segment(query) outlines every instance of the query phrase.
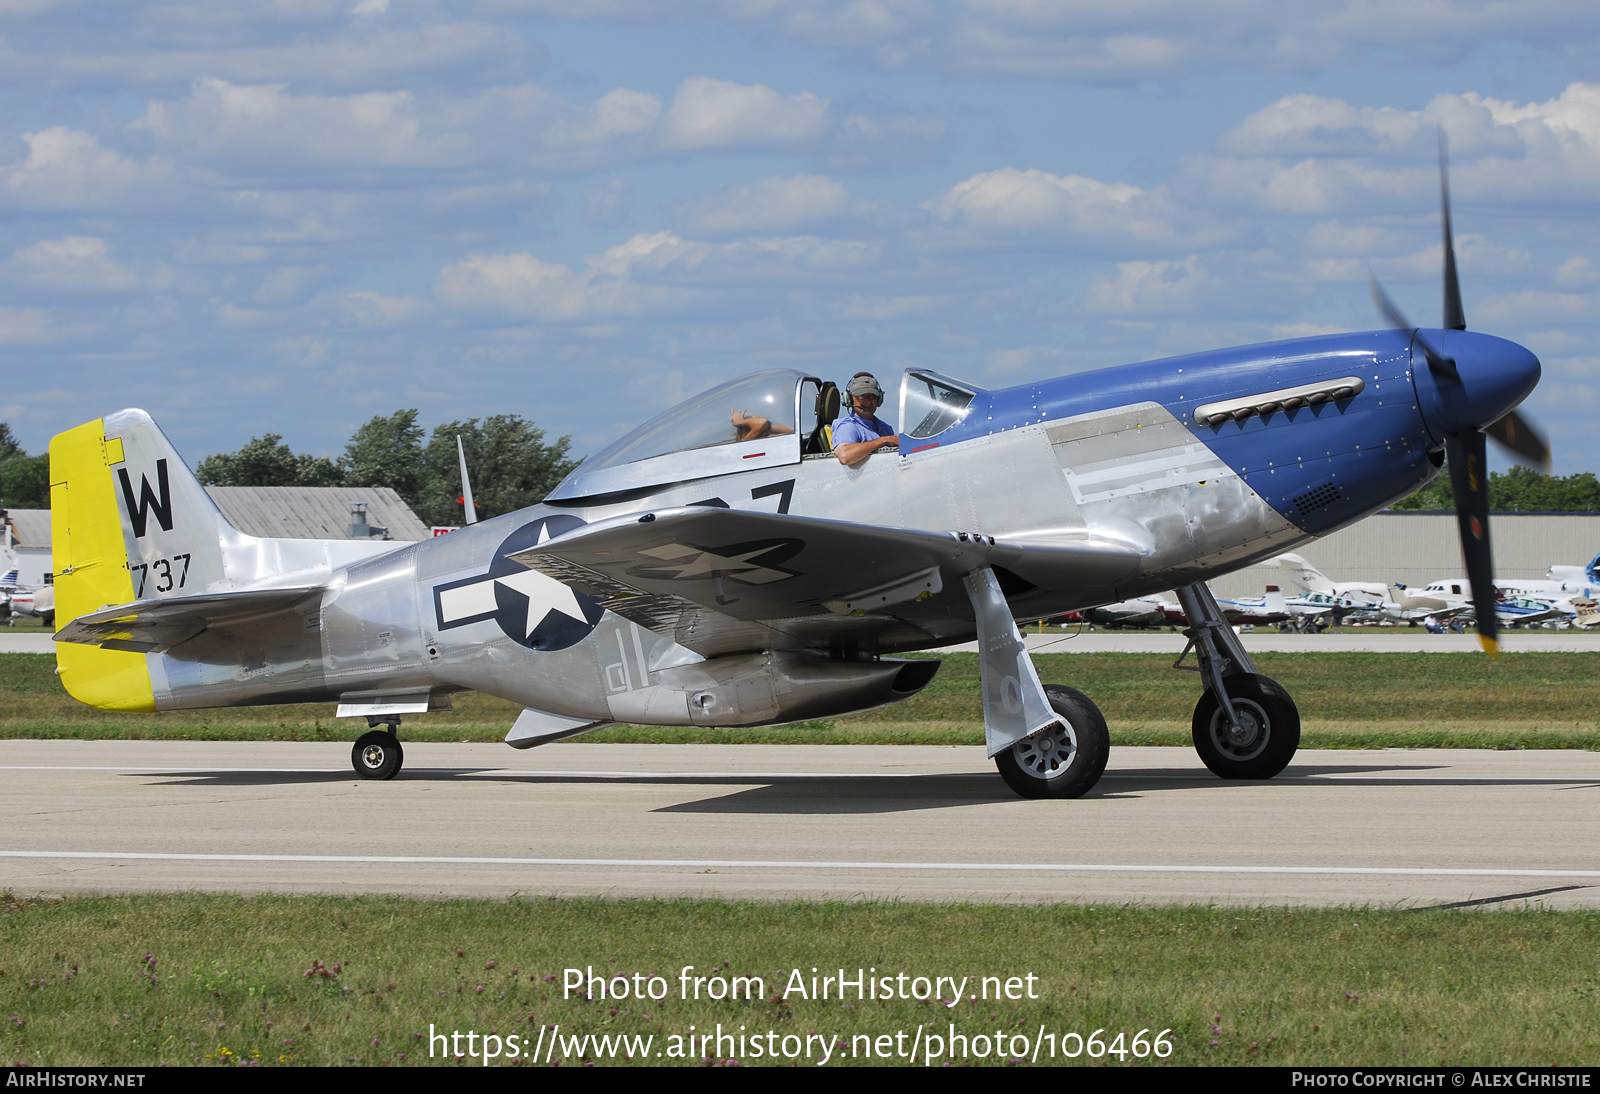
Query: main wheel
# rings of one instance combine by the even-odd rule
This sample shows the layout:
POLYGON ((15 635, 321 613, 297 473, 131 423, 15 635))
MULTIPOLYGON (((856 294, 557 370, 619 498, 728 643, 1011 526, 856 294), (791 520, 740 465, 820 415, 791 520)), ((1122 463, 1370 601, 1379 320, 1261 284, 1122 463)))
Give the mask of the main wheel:
POLYGON ((1291 696, 1275 681, 1262 675, 1242 674, 1224 680, 1238 723, 1229 727, 1225 710, 1211 690, 1204 692, 1193 713, 1192 734, 1194 746, 1205 766, 1224 779, 1269 779, 1282 771, 1293 758, 1300 740, 1300 717, 1291 696))
POLYGON ((383 730, 375 730, 362 735, 355 743, 352 750, 352 764, 357 775, 363 779, 386 780, 394 778, 400 772, 403 762, 403 752, 398 739, 393 733, 383 730))
POLYGON ((1044 690, 1052 708, 1070 725, 1070 730, 1057 726, 1018 742, 995 757, 997 769, 1008 786, 1024 798, 1077 798, 1088 792, 1102 776, 1109 757, 1109 734, 1103 715, 1089 698, 1075 689, 1059 685, 1045 685, 1044 690))

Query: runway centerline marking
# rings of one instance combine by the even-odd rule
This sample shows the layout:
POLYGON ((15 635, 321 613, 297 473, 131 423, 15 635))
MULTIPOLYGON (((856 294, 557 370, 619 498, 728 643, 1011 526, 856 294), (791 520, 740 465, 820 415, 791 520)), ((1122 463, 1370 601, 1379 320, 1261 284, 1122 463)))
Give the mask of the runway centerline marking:
POLYGON ((126 861, 163 861, 323 863, 359 864, 560 866, 674 868, 743 868, 799 870, 862 870, 1084 873, 1137 873, 1445 877, 1528 877, 1600 879, 1600 870, 1236 865, 1096 864, 933 862, 630 859, 319 855, 0 850, 0 858, 126 861))

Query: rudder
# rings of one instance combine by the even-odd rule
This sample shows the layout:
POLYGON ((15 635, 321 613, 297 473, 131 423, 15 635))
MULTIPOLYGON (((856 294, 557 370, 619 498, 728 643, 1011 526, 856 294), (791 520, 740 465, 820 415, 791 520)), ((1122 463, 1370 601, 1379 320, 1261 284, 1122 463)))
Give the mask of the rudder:
MULTIPOLYGON (((57 435, 50 443, 52 530, 58 628, 81 615, 134 601, 193 595, 224 580, 224 541, 244 538, 227 522, 154 421, 143 410, 124 410, 57 435)), ((155 710, 152 685, 144 654, 57 643, 58 668, 65 687, 78 700, 103 709, 146 711, 155 710)))

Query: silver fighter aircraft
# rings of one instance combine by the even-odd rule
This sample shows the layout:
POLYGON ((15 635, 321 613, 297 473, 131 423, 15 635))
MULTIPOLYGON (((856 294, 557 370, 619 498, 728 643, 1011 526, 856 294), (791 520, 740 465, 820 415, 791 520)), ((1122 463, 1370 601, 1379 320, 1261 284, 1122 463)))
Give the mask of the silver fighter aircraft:
MULTIPOLYGON (((1447 448, 1473 587, 1489 589, 1484 430, 1537 458, 1544 446, 1514 409, 1538 382, 1539 361, 1520 345, 1463 330, 1446 204, 1445 329, 1414 330, 1374 288, 1393 329, 1227 349, 992 390, 914 367, 888 399, 899 443, 849 467, 832 454, 828 428, 840 405, 835 385, 789 369, 754 373, 669 409, 585 462, 541 504, 407 546, 256 539, 231 528, 147 414, 127 409, 58 435, 51 444, 59 674, 73 696, 105 709, 158 710, 326 700, 370 723, 351 757, 360 776, 390 779, 401 769, 400 718, 448 707, 452 693, 480 689, 526 707, 505 739, 526 748, 618 722, 690 726, 752 726, 830 717, 898 701, 925 687, 940 662, 893 656, 978 639, 987 751, 1010 787, 1025 797, 1078 797, 1096 784, 1108 760, 1109 728, 1087 695, 1039 680, 1016 623, 1176 589, 1204 688, 1193 715, 1193 742, 1206 765, 1225 778, 1269 778, 1287 766, 1299 743, 1299 714, 1288 692, 1258 672, 1203 582, 1349 524, 1407 495, 1436 475, 1447 448)), ((1495 613, 1483 610, 1479 631, 1492 648, 1495 613)))

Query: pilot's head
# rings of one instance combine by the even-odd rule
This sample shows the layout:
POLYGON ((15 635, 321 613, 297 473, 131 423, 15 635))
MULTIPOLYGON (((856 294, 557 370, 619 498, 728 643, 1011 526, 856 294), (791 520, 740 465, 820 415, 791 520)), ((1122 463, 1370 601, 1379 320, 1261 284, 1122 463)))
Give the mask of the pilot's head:
POLYGON ((846 387, 853 408, 874 415, 883 403, 884 393, 874 376, 867 372, 857 372, 846 387), (863 397, 870 399, 869 403, 863 403, 863 397))

